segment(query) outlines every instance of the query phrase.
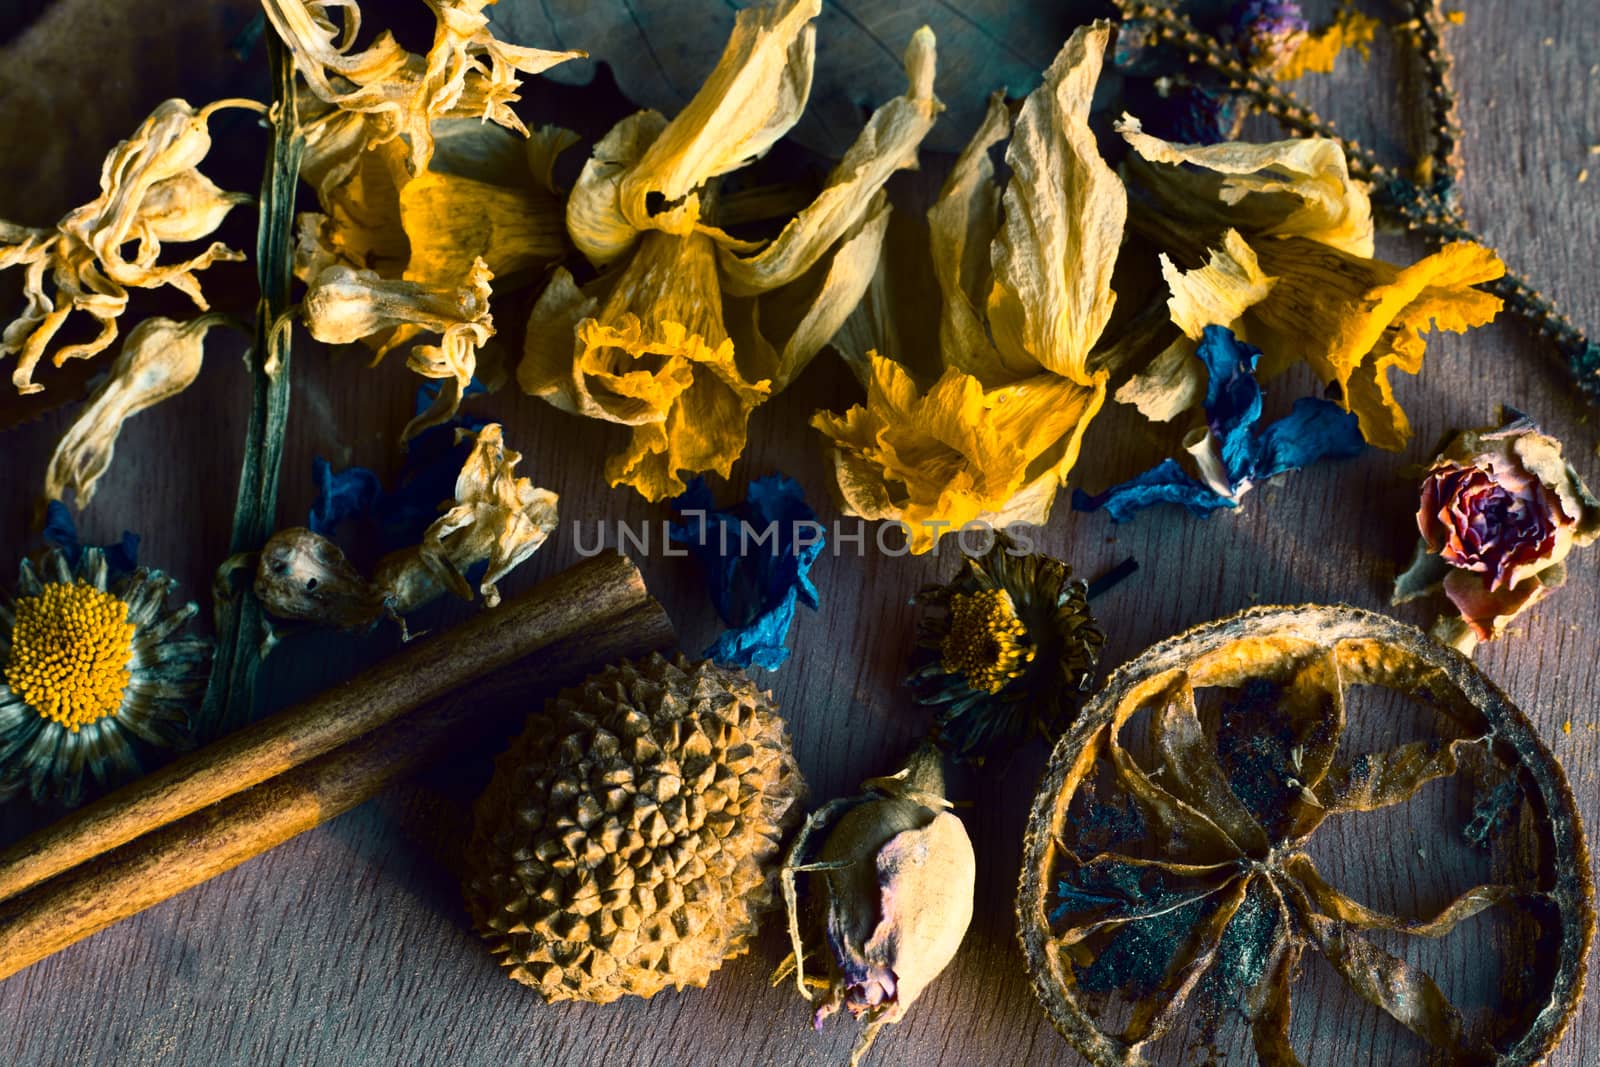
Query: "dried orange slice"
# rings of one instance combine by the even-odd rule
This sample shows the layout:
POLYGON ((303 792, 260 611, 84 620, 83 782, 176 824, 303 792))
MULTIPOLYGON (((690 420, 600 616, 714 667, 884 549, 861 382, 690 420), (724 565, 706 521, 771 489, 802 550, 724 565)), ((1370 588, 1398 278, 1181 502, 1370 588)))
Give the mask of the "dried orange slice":
MULTIPOLYGON (((1300 1056, 1290 1039, 1292 990, 1311 954, 1319 954, 1349 989, 1421 1038, 1437 1062, 1519 1065, 1538 1063, 1555 1047, 1583 992, 1585 961, 1594 930, 1593 881, 1577 813, 1564 773, 1522 713, 1463 656, 1382 615, 1341 606, 1260 608, 1205 625, 1154 646, 1116 672, 1055 748, 1030 815, 1018 901, 1019 936, 1037 994, 1058 1030, 1094 1065, 1144 1065, 1163 1036, 1190 1026, 1195 1012, 1233 1012, 1260 1064, 1299 1065, 1300 1056), (1477 803, 1454 830, 1494 853, 1493 880, 1462 892, 1433 915, 1409 918, 1374 909, 1334 887, 1314 862, 1307 843, 1332 816, 1372 820, 1440 778, 1472 785, 1477 803), (1382 948, 1382 942, 1445 937, 1465 921, 1492 908, 1513 912, 1521 943, 1489 1022, 1470 1026, 1427 971, 1382 948), (1363 753, 1346 752, 1346 691, 1357 685, 1392 690, 1425 710, 1435 736, 1363 753)), ((1402 854, 1393 841, 1378 840, 1368 861, 1402 854)), ((1457 950, 1492 952, 1492 941, 1475 935, 1457 950)))

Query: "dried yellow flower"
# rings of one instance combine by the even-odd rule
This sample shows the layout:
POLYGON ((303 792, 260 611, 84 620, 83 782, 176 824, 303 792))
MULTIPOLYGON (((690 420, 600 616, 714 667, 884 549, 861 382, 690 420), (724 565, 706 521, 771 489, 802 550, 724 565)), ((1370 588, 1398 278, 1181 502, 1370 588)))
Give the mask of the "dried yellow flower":
POLYGON ((893 325, 875 319, 860 332, 879 341, 855 363, 867 382, 867 400, 841 416, 819 411, 812 423, 828 437, 840 495, 847 513, 905 523, 913 552, 932 549, 940 531, 976 521, 998 525, 1045 522, 1058 489, 1077 460, 1083 432, 1104 401, 1108 374, 1090 359, 1116 303, 1110 282, 1122 238, 1127 203, 1121 182, 1100 157, 1087 118, 1111 28, 1100 21, 1073 34, 1011 124, 1003 99, 994 98, 976 135, 961 154, 928 216, 933 265, 940 286, 939 339, 942 373, 924 390, 901 362, 909 353, 881 354, 893 325), (1010 133, 1006 157, 1013 176, 1002 194, 996 187, 989 151, 1010 133))
POLYGON ((558 269, 531 314, 519 384, 562 410, 634 427, 628 449, 608 460, 607 478, 655 501, 684 491, 683 475, 711 470, 727 475, 744 448, 749 412, 791 381, 842 325, 872 278, 888 217, 881 186, 895 170, 915 166, 917 147, 942 107, 933 94, 935 40, 926 27, 914 34, 905 56, 908 92, 878 109, 827 180, 824 190, 768 243, 735 240, 718 227, 716 180, 766 152, 799 118, 810 88, 818 0, 786 0, 741 11, 721 60, 694 98, 672 122, 649 110, 620 121, 597 145, 567 203, 567 229, 574 243, 596 266, 621 265, 582 289, 567 271, 558 269))
POLYGON ((196 110, 182 100, 170 99, 158 106, 133 135, 108 153, 101 170, 100 196, 66 214, 53 229, 22 226, 0 220, 0 270, 24 266, 25 311, 0 333, 0 357, 19 355, 11 380, 22 395, 43 391, 31 376, 70 314, 80 310, 98 321, 101 330, 93 340, 56 349, 51 359, 56 367, 71 359, 92 357, 112 345, 118 334, 117 320, 127 307, 129 288, 176 287, 203 311, 209 309, 195 273, 219 261, 242 260, 244 254, 215 242, 197 256, 177 263, 159 264, 163 242, 197 241, 215 231, 232 207, 252 200, 247 194, 223 192, 195 169, 212 147, 207 122, 216 111, 233 106, 261 110, 261 104, 248 100, 220 100, 196 110))
POLYGON ((345 112, 360 114, 367 148, 403 137, 407 147, 406 167, 415 174, 427 168, 435 147, 430 123, 439 118, 469 117, 528 132, 509 106, 520 98, 518 73, 536 74, 567 60, 586 56, 582 51, 551 51, 510 45, 493 38, 484 9, 494 0, 425 0, 437 19, 434 41, 426 56, 411 54, 385 30, 365 51, 349 53, 360 29, 361 10, 353 0, 262 0, 266 16, 294 55, 295 67, 317 98, 345 112))
POLYGON ((1204 392, 1204 370, 1193 354, 1196 329, 1223 324, 1262 350, 1261 376, 1270 376, 1301 360, 1342 391, 1344 407, 1357 415, 1364 439, 1390 451, 1403 448, 1410 435, 1409 422, 1393 395, 1390 372, 1419 373, 1429 329, 1464 330, 1492 321, 1502 301, 1475 286, 1502 276, 1505 269, 1493 252, 1468 242, 1452 243, 1406 268, 1373 258, 1373 228, 1367 186, 1351 179, 1336 142, 1313 138, 1265 144, 1173 145, 1141 132, 1137 121, 1126 117, 1117 127, 1135 151, 1126 165, 1130 185, 1149 207, 1135 218, 1158 244, 1203 267, 1183 272, 1162 256, 1172 318, 1185 334, 1117 393, 1117 400, 1135 405, 1150 418, 1167 419, 1193 406, 1204 392))
POLYGON ((88 507, 98 480, 110 466, 119 432, 126 419, 184 391, 196 378, 202 366, 204 338, 211 328, 227 320, 225 316, 214 312, 184 323, 161 317, 144 320, 130 333, 104 381, 88 399, 58 443, 47 469, 43 494, 47 500, 63 499, 67 488, 74 490, 78 508, 88 507))

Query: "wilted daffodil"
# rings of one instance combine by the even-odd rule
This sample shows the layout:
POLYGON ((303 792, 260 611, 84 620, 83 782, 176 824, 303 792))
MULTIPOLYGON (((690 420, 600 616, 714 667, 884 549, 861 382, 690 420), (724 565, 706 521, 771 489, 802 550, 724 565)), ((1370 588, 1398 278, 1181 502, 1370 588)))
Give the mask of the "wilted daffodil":
POLYGON ((504 447, 500 425, 490 423, 476 434, 474 446, 456 479, 455 502, 426 529, 419 545, 391 553, 379 562, 374 579, 362 577, 331 540, 300 527, 280 531, 264 546, 258 565, 254 590, 269 612, 276 617, 350 629, 368 627, 388 616, 405 626, 403 617, 448 591, 470 600, 473 593, 465 575, 480 563, 485 569, 477 584, 487 607, 496 607, 501 599, 496 583, 540 547, 557 525, 557 495, 514 473, 522 455, 504 447))
POLYGON ((904 522, 915 553, 932 548, 938 530, 977 521, 995 526, 1045 522, 1059 487, 1076 461, 1083 432, 1104 401, 1108 374, 1089 357, 1110 317, 1115 297, 1110 283, 1123 232, 1126 202, 1121 182, 1100 157, 1087 118, 1111 27, 1103 21, 1074 32, 1012 124, 1002 101, 993 99, 981 129, 959 158, 929 216, 931 253, 942 296, 939 336, 942 373, 933 382, 918 382, 907 368, 909 353, 871 352, 866 363, 867 401, 842 415, 818 413, 812 422, 828 438, 840 495, 849 514, 904 522), (989 152, 1010 130, 1006 159, 1013 174, 1002 195, 995 186, 989 152))
POLYGON ((783 0, 740 12, 721 60, 689 104, 671 121, 651 110, 620 121, 596 146, 567 203, 567 226, 573 242, 604 275, 580 288, 569 273, 559 269, 532 312, 519 380, 523 389, 566 411, 633 427, 629 446, 606 462, 609 484, 631 486, 653 502, 685 491, 683 476, 713 470, 726 477, 744 448, 749 412, 792 380, 841 325, 869 283, 888 218, 881 187, 895 170, 915 166, 917 147, 942 107, 932 93, 935 58, 933 34, 925 28, 915 33, 905 56, 908 92, 879 108, 829 177, 823 191, 768 243, 730 237, 719 209, 718 180, 767 152, 799 119, 810 90, 818 0, 783 0))
POLYGON ((1457 433, 1433 462, 1422 481, 1416 521, 1421 535, 1411 566, 1397 579, 1392 602, 1397 604, 1442 591, 1456 609, 1456 617, 1440 616, 1432 635, 1470 655, 1479 641, 1499 638, 1513 619, 1566 581, 1565 559, 1573 547, 1588 545, 1600 537, 1600 504, 1563 456, 1562 442, 1542 432, 1532 420, 1513 411, 1501 427, 1457 433))
POLYGON ((812 1003, 822 993, 813 1017, 816 1028, 841 1008, 866 1022, 850 1061, 858 1065, 883 1026, 900 1021, 916 999, 953 959, 972 918, 977 863, 969 836, 945 797, 943 754, 927 742, 917 749, 898 773, 865 782, 863 795, 834 800, 812 814, 796 837, 780 874, 793 952, 780 968, 775 982, 793 975, 800 994, 812 1003), (811 914, 802 916, 796 875, 809 875, 811 914), (825 978, 807 973, 808 960, 820 960, 825 978))
POLYGON ((1125 165, 1129 192, 1141 207, 1131 215, 1140 231, 1183 263, 1206 266, 1182 275, 1164 253, 1162 267, 1174 294, 1174 319, 1186 334, 1116 394, 1153 419, 1167 419, 1195 403, 1204 393, 1205 368, 1192 355, 1199 325, 1225 325, 1263 352, 1261 375, 1268 378, 1301 359, 1341 392, 1341 403, 1358 417, 1364 439, 1378 447, 1399 451, 1410 437, 1410 424, 1393 395, 1390 372, 1419 373, 1428 330, 1462 331, 1492 321, 1502 301, 1475 286, 1502 276, 1505 268, 1493 252, 1468 242, 1453 243, 1407 267, 1373 258, 1373 226, 1367 186, 1351 179, 1338 142, 1315 138, 1260 144, 1174 145, 1142 133, 1137 121, 1127 117, 1117 127, 1134 150, 1125 165))
POLYGON ((268 0, 266 10, 293 53, 296 67, 317 100, 302 104, 307 147, 303 175, 316 189, 321 211, 300 216, 295 271, 309 285, 303 312, 311 335, 327 343, 367 342, 379 358, 423 334, 440 334, 439 344, 414 344, 407 364, 416 374, 446 382, 435 407, 407 426, 406 438, 450 417, 477 369, 478 352, 495 332, 489 305, 491 279, 525 281, 527 272, 560 258, 566 248, 560 203, 550 175, 555 155, 575 137, 548 127, 532 137, 508 105, 517 99, 517 73, 535 73, 582 54, 515 47, 496 40, 488 29, 485 0, 428 0, 439 24, 427 56, 410 54, 385 32, 365 52, 348 52, 361 18, 355 4, 268 0))
POLYGON ((86 778, 102 790, 140 773, 140 746, 185 748, 191 743, 187 702, 205 688, 211 652, 209 641, 186 635, 186 624, 198 611, 192 602, 168 612, 167 599, 177 583, 157 570, 140 569, 113 579, 101 548, 79 548, 75 564, 64 549, 51 549, 36 567, 23 561, 14 602, 0 598, 0 801, 26 788, 37 803, 52 800, 70 806, 81 802, 86 778))
POLYGON ((92 340, 58 347, 51 357, 56 367, 71 359, 92 357, 112 345, 118 334, 118 320, 127 307, 130 288, 154 289, 171 285, 189 297, 202 312, 209 309, 195 273, 221 261, 242 260, 245 255, 217 241, 190 259, 160 264, 164 242, 194 242, 214 233, 232 207, 253 199, 246 194, 224 192, 196 169, 212 147, 207 124, 213 113, 226 108, 263 109, 255 100, 219 100, 197 110, 180 99, 163 101, 136 131, 108 154, 102 166, 99 197, 67 213, 53 228, 32 228, 0 220, 0 270, 23 266, 25 309, 0 335, 0 357, 19 355, 11 379, 21 394, 39 393, 44 387, 31 379, 34 371, 73 311, 83 312, 98 322, 99 332, 92 340))

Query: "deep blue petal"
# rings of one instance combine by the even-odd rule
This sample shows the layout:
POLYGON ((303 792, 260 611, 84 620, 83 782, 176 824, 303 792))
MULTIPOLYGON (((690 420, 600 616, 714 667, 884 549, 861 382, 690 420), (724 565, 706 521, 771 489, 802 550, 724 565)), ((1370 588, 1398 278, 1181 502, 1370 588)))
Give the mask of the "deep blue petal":
MULTIPOLYGON (((71 511, 59 500, 50 500, 47 505, 45 526, 42 535, 45 542, 61 551, 69 566, 76 568, 81 558, 82 546, 71 511)), ((108 577, 114 580, 136 570, 140 537, 126 529, 118 542, 100 546, 107 566, 108 577)))
POLYGON ((1265 479, 1286 471, 1298 469, 1322 459, 1353 457, 1364 450, 1365 442, 1360 432, 1357 416, 1326 400, 1314 397, 1305 397, 1296 401, 1290 414, 1268 426, 1261 435, 1257 449, 1256 478, 1265 479))
POLYGON ((795 480, 776 474, 749 484, 744 502, 727 509, 715 509, 710 489, 697 477, 672 504, 680 519, 669 526, 669 538, 687 548, 705 570, 709 598, 729 628, 707 652, 720 663, 774 669, 788 658, 785 644, 797 601, 816 609, 820 599, 808 572, 823 548, 823 529, 795 480))
POLYGON ((336 473, 322 456, 315 456, 312 465, 312 479, 318 490, 308 514, 308 527, 312 532, 330 538, 344 519, 362 517, 370 511, 382 492, 380 478, 372 471, 362 467, 350 467, 336 473))
POLYGON ((1159 504, 1180 504, 1197 516, 1204 517, 1222 507, 1237 507, 1237 502, 1216 492, 1191 476, 1174 460, 1169 458, 1134 478, 1092 496, 1079 489, 1074 491, 1072 505, 1074 510, 1083 511, 1106 510, 1113 522, 1121 522, 1140 510, 1159 504))
POLYGON ((1216 441, 1224 468, 1233 484, 1255 477, 1256 445, 1252 432, 1262 413, 1262 393, 1253 375, 1260 356, 1259 349, 1240 341, 1226 327, 1208 326, 1204 330, 1196 351, 1208 370, 1208 384, 1204 403, 1208 425, 1216 441))

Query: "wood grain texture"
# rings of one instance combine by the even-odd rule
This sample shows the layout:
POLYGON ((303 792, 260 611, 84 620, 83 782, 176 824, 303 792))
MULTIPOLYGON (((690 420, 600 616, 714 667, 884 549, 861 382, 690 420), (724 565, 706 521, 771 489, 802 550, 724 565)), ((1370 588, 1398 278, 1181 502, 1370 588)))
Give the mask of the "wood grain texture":
MULTIPOLYGON (((603 1007, 546 1007, 501 975, 468 926, 453 873, 472 798, 488 776, 488 746, 0 983, 0 1059, 16 1064, 489 1065, 844 1063, 854 1036, 842 1025, 813 1035, 804 1005, 767 979, 787 947, 773 922, 750 954, 716 974, 708 989, 603 1007)), ((1600 485, 1594 417, 1547 354, 1514 321, 1431 341, 1423 374, 1397 386, 1417 433, 1409 450, 1323 466, 1256 490, 1240 513, 1205 520, 1154 512, 1121 527, 1059 507, 1044 543, 1091 578, 1131 554, 1140 573, 1095 603, 1110 635, 1105 661, 1114 665, 1173 632, 1254 604, 1341 601, 1387 611, 1388 584, 1414 542, 1415 483, 1408 472, 1450 427, 1485 424, 1501 401, 1531 413, 1560 438, 1589 484, 1600 485)), ((1473 0, 1453 35, 1466 138, 1462 195, 1467 216, 1582 323, 1600 327, 1600 115, 1600 25, 1586 1, 1473 0)), ((846 544, 816 565, 823 611, 798 618, 791 662, 762 679, 783 707, 815 802, 855 791, 863 778, 896 765, 927 722, 898 685, 913 638, 912 590, 951 571, 951 558, 886 557, 870 549, 846 544)), ((943 1066, 1079 1063, 1039 1010, 1023 972, 1011 919, 1023 822, 1046 753, 1035 747, 981 779, 954 783, 981 867, 976 917, 956 963, 876 1046, 872 1062, 943 1066)), ((219 344, 195 389, 129 424, 82 532, 103 541, 131 525, 144 535, 143 554, 202 594, 226 546, 247 380, 232 352, 219 344)), ((504 423, 531 477, 561 494, 561 531, 506 587, 523 588, 575 560, 574 522, 590 544, 598 521, 652 522, 658 538, 642 567, 693 652, 717 631, 692 561, 660 555, 661 510, 603 484, 600 459, 625 441, 625 431, 568 418, 537 401, 502 392, 478 406, 504 423)), ((1568 771, 1588 825, 1600 828, 1600 552, 1574 553, 1569 586, 1525 617, 1518 638, 1483 647, 1476 660, 1533 720, 1568 771)), ((325 351, 299 344, 280 521, 300 521, 313 494, 308 471, 313 454, 394 474, 414 383, 398 362, 368 371, 361 353, 325 351)), ((1338 885, 1375 906, 1425 910, 1481 879, 1473 852, 1447 834, 1459 799, 1432 785, 1386 822, 1329 826, 1314 858, 1338 885)), ((777 469, 799 478, 828 522, 827 473, 806 420, 815 408, 848 406, 860 391, 838 362, 824 356, 788 391, 757 412, 733 486, 777 469)), ((1311 1065, 1417 1063, 1419 1045, 1313 962, 1298 989, 1292 1032, 1311 1065)), ((148 62, 147 81, 98 99, 108 131, 90 137, 67 119, 32 138, 77 145, 83 168, 70 190, 39 179, 0 188, 0 216, 37 222, 68 206, 106 147, 183 78, 148 62)), ((1371 61, 1307 83, 1312 103, 1381 153, 1399 153, 1405 64, 1383 38, 1371 61)), ((29 546, 28 512, 66 414, 58 411, 0 439, 0 578, 29 546)), ((1106 411, 1089 431, 1075 482, 1093 491, 1150 466, 1174 444, 1121 411, 1106 411)), ((1476 954, 1500 936, 1492 921, 1475 920, 1451 939, 1417 949, 1447 992, 1477 1011, 1495 1004, 1498 971, 1476 954)), ((350 673, 349 661, 383 651, 383 636, 286 646, 297 667, 272 679, 277 700, 290 702, 350 673)), ((1551 1062, 1562 1067, 1600 1063, 1600 999, 1592 994, 1551 1062)), ((1371 735, 1412 740, 1397 709, 1373 703, 1371 735)), ((95 40, 109 70, 134 67, 116 36, 95 40)), ((983 95, 995 79, 979 76, 939 91, 983 95)), ((1284 405, 1310 382, 1290 377, 1267 403, 1284 405)), ((1434 607, 1418 603, 1392 613, 1425 626, 1434 607)), ((60 0, 54 19, 99 9, 86 1, 60 0)), ((30 140, 4 138, 13 162, 30 140)), ((26 100, 0 99, 8 121, 26 100)), ((926 158, 930 181, 948 162, 926 158)))

